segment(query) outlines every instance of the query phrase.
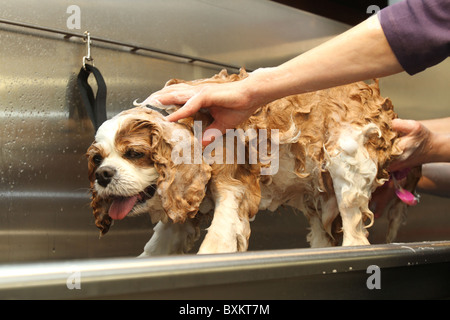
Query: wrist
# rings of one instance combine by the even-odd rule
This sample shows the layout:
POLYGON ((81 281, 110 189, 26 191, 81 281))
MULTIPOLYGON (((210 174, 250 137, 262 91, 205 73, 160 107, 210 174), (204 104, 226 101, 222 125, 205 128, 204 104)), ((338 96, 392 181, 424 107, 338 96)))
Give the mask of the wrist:
POLYGON ((450 162, 450 134, 436 133, 432 133, 431 140, 431 148, 427 163, 428 162, 450 162))
POLYGON ((270 94, 270 89, 269 84, 274 82, 270 80, 273 76, 272 73, 273 68, 259 68, 252 72, 246 80, 247 87, 247 91, 251 100, 257 104, 262 105, 268 103, 269 98, 270 94))
POLYGON ((289 75, 278 67, 271 67, 267 68, 260 68, 254 71, 244 80, 245 84, 244 89, 251 104, 256 108, 288 95, 290 95, 288 91, 290 87, 289 75))

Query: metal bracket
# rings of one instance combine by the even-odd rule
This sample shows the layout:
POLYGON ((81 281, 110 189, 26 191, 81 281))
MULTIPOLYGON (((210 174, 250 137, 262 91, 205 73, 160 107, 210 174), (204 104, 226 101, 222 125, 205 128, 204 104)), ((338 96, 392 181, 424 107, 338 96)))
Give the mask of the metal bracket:
POLYGON ((84 69, 85 71, 86 69, 86 62, 90 62, 91 65, 94 66, 93 60, 94 62, 94 60, 91 55, 91 40, 90 33, 89 31, 85 31, 83 36, 83 40, 86 44, 86 50, 87 52, 85 56, 83 56, 82 64, 84 69))

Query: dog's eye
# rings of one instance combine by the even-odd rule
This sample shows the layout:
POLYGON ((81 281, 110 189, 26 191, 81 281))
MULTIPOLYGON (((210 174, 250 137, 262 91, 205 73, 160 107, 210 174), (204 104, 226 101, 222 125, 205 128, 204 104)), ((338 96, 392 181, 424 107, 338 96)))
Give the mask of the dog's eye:
POLYGON ((125 157, 129 159, 139 159, 145 156, 145 154, 141 152, 140 152, 130 149, 131 150, 127 150, 125 154, 125 157))
POLYGON ((103 157, 99 154, 97 154, 93 156, 92 161, 93 161, 95 165, 100 165, 103 160, 103 157))

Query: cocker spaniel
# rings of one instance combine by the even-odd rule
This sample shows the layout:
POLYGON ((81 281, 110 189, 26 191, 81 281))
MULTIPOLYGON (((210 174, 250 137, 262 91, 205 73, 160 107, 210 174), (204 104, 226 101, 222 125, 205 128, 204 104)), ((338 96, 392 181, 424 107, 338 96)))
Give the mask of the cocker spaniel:
MULTIPOLYGON (((261 107, 246 121, 226 135, 206 147, 201 146, 201 131, 213 120, 208 113, 200 112, 176 123, 168 122, 162 114, 176 107, 137 106, 122 112, 104 123, 96 133, 95 140, 87 151, 89 176, 95 222, 102 236, 108 231, 113 220, 120 220, 127 216, 149 213, 156 227, 141 256, 181 253, 189 251, 199 236, 199 220, 212 212, 212 220, 198 253, 217 253, 243 251, 247 250, 250 236, 250 222, 261 209, 275 210, 282 205, 289 205, 303 212, 311 225, 307 239, 312 247, 363 245, 369 244, 367 230, 375 219, 369 207, 372 192, 391 178, 387 166, 401 152, 396 144, 397 134, 390 129, 391 120, 396 117, 390 100, 380 96, 378 81, 369 85, 364 82, 283 98, 261 107)), ((408 204, 395 197, 386 208, 390 223, 387 241, 393 241, 408 204)), ((225 70, 209 79, 186 82, 194 85, 207 82, 238 81, 248 76, 243 68, 239 74, 228 75, 225 70)), ((413 192, 420 176, 420 168, 413 168, 406 177, 405 189, 413 192)), ((173 79, 167 85, 186 81, 173 79)))

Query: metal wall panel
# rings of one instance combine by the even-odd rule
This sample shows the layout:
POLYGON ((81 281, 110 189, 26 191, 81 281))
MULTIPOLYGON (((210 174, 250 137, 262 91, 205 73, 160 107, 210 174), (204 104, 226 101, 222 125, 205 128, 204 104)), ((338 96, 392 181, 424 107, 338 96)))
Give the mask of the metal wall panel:
MULTIPOLYGON (((93 139, 94 131, 82 108, 76 80, 86 48, 79 37, 64 39, 64 35, 0 23, 0 254, 0 263, 38 262, 130 256, 138 256, 151 233, 152 226, 147 216, 127 219, 115 224, 108 235, 99 240, 89 205, 87 166, 84 154, 93 139)), ((71 1, 81 9, 81 29, 67 30, 68 3, 54 0, 34 1, 3 0, 0 5, 0 19, 19 22, 81 34, 87 29, 96 37, 203 58, 252 69, 278 64, 347 29, 346 25, 266 1, 247 0, 231 1, 194 0, 148 1, 71 1)), ((109 117, 131 106, 133 100, 146 98, 150 93, 162 87, 167 80, 174 77, 188 79, 208 77, 220 70, 220 66, 195 62, 143 50, 131 53, 129 47, 93 41, 92 53, 95 65, 100 69, 108 86, 107 109, 109 117)), ((415 78, 402 75, 381 81, 382 91, 391 96, 401 116, 415 118, 441 116, 447 111, 450 92, 442 89, 448 81, 450 65, 447 61, 415 78), (416 108, 410 109, 412 91, 415 97, 416 108), (426 113, 419 103, 427 104, 426 113), (412 109, 422 113, 409 114, 412 109)), ((306 247, 306 220, 288 208, 275 213, 260 212, 252 226, 251 250, 298 248, 306 247)), ((449 200, 423 196, 421 205, 412 209, 408 223, 399 233, 400 241, 446 240, 450 238, 449 200)), ((371 242, 382 243, 386 226, 381 218, 371 230, 371 242)))
MULTIPOLYGON (((89 206, 87 171, 84 154, 93 139, 93 129, 82 106, 75 78, 87 49, 79 37, 66 38, 61 34, 4 24, 0 24, 0 86, 1 148, 0 175, 0 262, 49 260, 130 255, 138 255, 152 231, 148 217, 140 217, 117 223, 107 237, 99 240, 89 206)), ((278 62, 306 49, 326 37, 344 31, 347 26, 265 1, 79 1, 71 2, 80 7, 81 29, 69 30, 66 23, 72 12, 67 13, 68 4, 63 1, 1 1, 0 19, 81 34, 86 30, 96 37, 244 66, 257 67, 270 64, 275 58, 278 62)), ((185 60, 142 50, 132 53, 129 48, 93 40, 91 52, 96 66, 102 73, 108 87, 107 105, 108 117, 132 106, 132 100, 146 98, 150 93, 162 87, 167 80, 173 77, 188 79, 208 77, 219 71, 222 67, 207 64, 189 63, 185 60)))

